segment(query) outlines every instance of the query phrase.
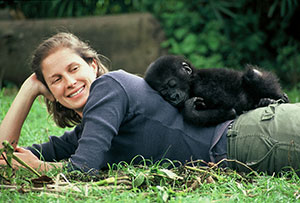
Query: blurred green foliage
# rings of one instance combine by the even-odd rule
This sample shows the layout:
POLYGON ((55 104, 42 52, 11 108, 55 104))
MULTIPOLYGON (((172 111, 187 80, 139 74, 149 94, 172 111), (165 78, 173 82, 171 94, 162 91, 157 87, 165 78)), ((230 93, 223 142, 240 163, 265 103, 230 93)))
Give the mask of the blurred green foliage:
POLYGON ((297 23, 300 13, 300 6, 297 0, 275 0, 271 1, 249 0, 169 0, 56 0, 49 1, 37 0, 12 0, 8 1, 0 2, 0 7, 7 7, 22 11, 27 18, 41 18, 68 17, 92 15, 99 15, 123 13, 144 11, 152 13, 161 23, 166 35, 166 41, 161 45, 168 49, 171 54, 183 55, 191 61, 197 68, 206 67, 227 67, 241 69, 246 63, 258 65, 266 69, 276 72, 280 77, 286 88, 296 87, 300 82, 300 28, 297 23))

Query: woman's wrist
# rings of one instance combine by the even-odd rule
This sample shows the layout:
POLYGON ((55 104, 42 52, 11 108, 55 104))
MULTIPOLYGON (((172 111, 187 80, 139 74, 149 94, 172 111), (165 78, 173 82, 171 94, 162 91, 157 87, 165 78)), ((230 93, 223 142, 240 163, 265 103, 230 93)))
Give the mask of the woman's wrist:
POLYGON ((20 89, 19 93, 22 93, 28 96, 29 98, 33 100, 38 96, 41 94, 39 90, 40 89, 39 86, 38 82, 33 79, 31 75, 22 85, 20 89))
POLYGON ((23 84, 21 88, 21 89, 23 88, 25 92, 28 92, 32 99, 35 99, 37 96, 42 95, 48 99, 52 101, 54 101, 54 97, 53 96, 49 90, 46 86, 46 85, 42 83, 42 82, 38 80, 35 74, 32 74, 23 84))

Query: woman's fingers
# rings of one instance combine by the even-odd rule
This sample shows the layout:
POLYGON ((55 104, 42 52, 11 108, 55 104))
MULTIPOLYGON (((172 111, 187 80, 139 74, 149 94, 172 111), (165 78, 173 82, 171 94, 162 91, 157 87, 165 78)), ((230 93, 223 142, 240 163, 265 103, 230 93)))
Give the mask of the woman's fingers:
POLYGON ((41 85, 41 94, 49 100, 52 101, 56 100, 55 99, 51 92, 41 83, 42 87, 41 85))
POLYGON ((24 83, 25 86, 29 86, 32 90, 36 96, 41 95, 45 96, 45 97, 51 101, 54 101, 54 97, 53 96, 47 87, 41 81, 37 79, 37 77, 35 73, 31 74, 24 83))
MULTIPOLYGON (((23 148, 17 147, 15 148, 16 152, 12 153, 27 164, 31 167, 34 168, 38 167, 41 162, 31 151, 23 148)), ((25 167, 23 165, 16 161, 17 160, 12 159, 12 167, 17 169, 17 168, 21 167, 25 167)), ((7 163, 5 159, 1 156, 0 159, 0 165, 7 165, 7 163)))

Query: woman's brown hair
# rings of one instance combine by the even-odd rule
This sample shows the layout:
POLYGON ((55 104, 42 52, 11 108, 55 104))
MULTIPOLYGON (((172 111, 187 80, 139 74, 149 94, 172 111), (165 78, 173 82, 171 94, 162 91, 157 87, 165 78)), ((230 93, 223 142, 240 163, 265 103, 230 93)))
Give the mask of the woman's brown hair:
MULTIPOLYGON (((100 55, 86 43, 82 41, 77 37, 70 33, 61 32, 53 36, 41 43, 33 53, 31 65, 32 71, 34 71, 40 81, 49 89, 45 81, 44 77, 42 73, 42 68, 41 64, 45 58, 58 49, 63 47, 71 49, 87 62, 89 64, 91 64, 93 60, 98 66, 97 78, 108 71, 107 67, 103 64, 109 65, 109 59, 102 55, 100 55)), ((55 101, 51 101, 45 98, 45 102, 49 113, 57 125, 63 128, 66 127, 71 127, 80 123, 82 118, 73 110, 62 106, 59 102, 55 101)))

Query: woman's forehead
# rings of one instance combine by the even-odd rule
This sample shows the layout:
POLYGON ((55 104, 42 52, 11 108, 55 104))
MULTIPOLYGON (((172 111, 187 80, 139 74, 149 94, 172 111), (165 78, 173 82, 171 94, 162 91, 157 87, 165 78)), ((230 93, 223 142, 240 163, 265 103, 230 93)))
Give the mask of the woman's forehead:
POLYGON ((42 71, 45 77, 47 74, 48 76, 56 73, 57 72, 61 71, 66 68, 70 66, 73 63, 83 63, 84 61, 79 55, 72 50, 68 48, 61 48, 57 50, 48 55, 42 62, 42 71))

